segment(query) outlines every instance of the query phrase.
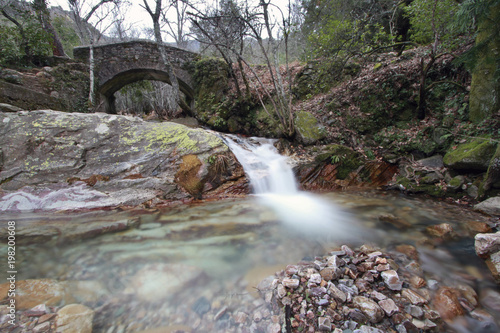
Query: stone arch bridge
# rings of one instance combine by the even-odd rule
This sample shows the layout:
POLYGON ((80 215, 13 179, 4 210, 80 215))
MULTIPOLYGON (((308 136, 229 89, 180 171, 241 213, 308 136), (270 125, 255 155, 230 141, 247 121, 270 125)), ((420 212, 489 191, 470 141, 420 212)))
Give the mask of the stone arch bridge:
MULTIPOLYGON (((116 113, 114 93, 123 87, 134 82, 144 80, 155 80, 170 83, 167 69, 163 63, 156 43, 149 41, 130 41, 126 42, 98 45, 94 46, 94 55, 95 73, 97 84, 97 90, 104 104, 104 111, 108 113, 116 113)), ((165 46, 168 57, 178 80, 180 89, 186 97, 186 103, 192 107, 194 96, 193 81, 191 76, 185 68, 187 64, 195 60, 198 54, 173 47, 165 46)), ((89 63, 90 46, 74 47, 74 59, 89 63)))

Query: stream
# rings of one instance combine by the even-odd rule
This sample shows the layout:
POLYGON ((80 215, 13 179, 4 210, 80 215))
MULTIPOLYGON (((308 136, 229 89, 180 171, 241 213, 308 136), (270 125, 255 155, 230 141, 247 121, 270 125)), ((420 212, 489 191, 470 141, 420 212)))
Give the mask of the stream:
MULTIPOLYGON (((366 244, 383 249, 391 249, 402 244, 414 245, 418 250, 426 279, 444 281, 449 285, 465 283, 473 287, 479 297, 480 303, 499 325, 498 300, 499 290, 483 260, 475 256, 472 223, 481 222, 493 224, 493 219, 459 206, 438 201, 373 190, 350 190, 332 193, 312 194, 299 191, 294 183, 290 185, 291 169, 282 166, 286 159, 279 159, 274 165, 266 150, 263 158, 281 175, 278 181, 256 175, 250 177, 255 194, 242 198, 200 202, 171 208, 118 211, 27 213, 3 213, 1 219, 16 222, 19 242, 17 249, 17 280, 45 279, 59 290, 63 303, 78 303, 87 305, 95 311, 93 332, 119 333, 128 332, 267 332, 263 323, 277 320, 258 293, 257 287, 260 281, 291 264, 323 255, 346 244, 353 248, 366 244), (448 240, 429 235, 426 227, 446 223, 452 226, 455 236, 448 240)), ((482 331, 464 324, 449 331, 463 332, 482 331)), ((2 253, 6 252, 7 244, 1 244, 2 253)), ((243 166, 247 163, 235 152, 243 166)), ((254 160, 248 164, 263 164, 254 160)))

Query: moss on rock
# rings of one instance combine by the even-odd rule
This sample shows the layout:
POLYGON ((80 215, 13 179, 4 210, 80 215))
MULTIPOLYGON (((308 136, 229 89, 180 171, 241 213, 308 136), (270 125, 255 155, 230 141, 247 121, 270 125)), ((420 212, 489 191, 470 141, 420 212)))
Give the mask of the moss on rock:
POLYGON ((326 136, 326 130, 312 114, 304 111, 296 112, 295 119, 295 128, 297 132, 300 142, 307 145, 313 144, 325 138, 326 136))
POLYGON ((361 155, 348 147, 341 145, 333 144, 325 147, 322 153, 318 154, 315 158, 315 162, 320 163, 324 162, 333 164, 337 165, 337 178, 343 180, 347 178, 351 172, 356 171, 363 163, 361 155))
POLYGON ((447 152, 443 159, 444 165, 454 170, 469 171, 477 171, 481 172, 487 170, 491 159, 495 152, 497 143, 485 138, 486 139, 476 139, 469 143, 460 145, 454 150, 447 152))
POLYGON ((199 172, 203 164, 196 155, 190 154, 182 157, 182 163, 181 163, 178 171, 175 176, 176 182, 186 190, 190 194, 197 199, 201 198, 201 194, 205 181, 200 177, 199 172))

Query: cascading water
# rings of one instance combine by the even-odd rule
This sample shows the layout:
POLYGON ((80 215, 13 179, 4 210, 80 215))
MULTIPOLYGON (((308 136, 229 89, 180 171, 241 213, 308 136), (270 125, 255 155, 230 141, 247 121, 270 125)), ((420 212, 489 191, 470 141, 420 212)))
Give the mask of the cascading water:
POLYGON ((260 203, 272 209, 282 222, 305 234, 320 235, 327 235, 330 240, 333 238, 345 240, 361 239, 362 229, 357 227, 353 218, 332 203, 315 195, 299 190, 291 167, 287 162, 287 158, 281 155, 273 145, 273 140, 260 138, 243 138, 227 135, 223 138, 243 167, 249 179, 253 190, 260 203))

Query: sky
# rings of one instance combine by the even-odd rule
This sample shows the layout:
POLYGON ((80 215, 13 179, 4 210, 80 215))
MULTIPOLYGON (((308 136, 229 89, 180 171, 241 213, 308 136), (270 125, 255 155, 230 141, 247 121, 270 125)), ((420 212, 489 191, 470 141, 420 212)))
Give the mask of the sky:
MULTIPOLYGON (((142 31, 146 28, 152 28, 152 22, 151 18, 144 8, 139 5, 143 4, 143 0, 128 0, 131 4, 127 11, 125 15, 127 23, 132 24, 138 31, 142 31)), ((69 11, 69 7, 66 0, 48 0, 48 6, 60 6, 64 9, 69 11)), ((272 3, 280 7, 283 12, 287 9, 288 0, 271 0, 272 3)), ((85 0, 81 2, 94 3, 99 0, 85 0)), ((148 0, 149 5, 154 7, 154 0, 148 0)), ((166 42, 172 42, 172 39, 166 38, 166 42)), ((173 16, 172 20, 175 20, 175 16, 173 16)), ((165 4, 168 0, 164 0, 165 4)), ((207 0, 210 1, 217 1, 215 0, 207 0)), ((259 1, 257 0, 249 0, 252 1, 259 1)), ((146 36, 141 36, 142 39, 146 36)), ((208 2, 204 0, 203 3, 208 2)))

